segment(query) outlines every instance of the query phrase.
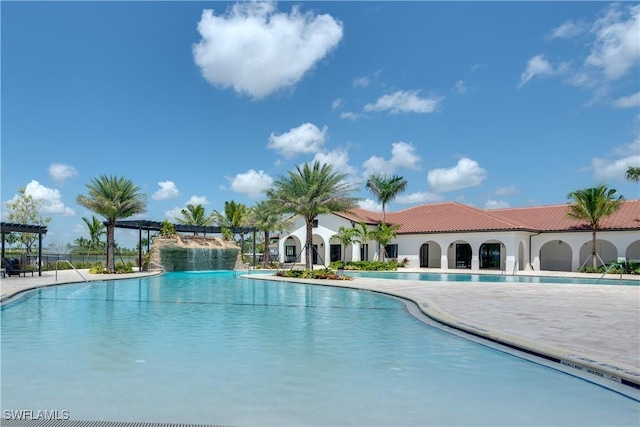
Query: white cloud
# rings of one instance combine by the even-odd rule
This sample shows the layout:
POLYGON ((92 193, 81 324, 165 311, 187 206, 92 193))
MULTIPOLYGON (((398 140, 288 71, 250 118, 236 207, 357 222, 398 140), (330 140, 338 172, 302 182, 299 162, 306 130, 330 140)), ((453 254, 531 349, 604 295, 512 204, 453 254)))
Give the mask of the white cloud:
POLYGON ((356 173, 356 169, 348 164, 349 158, 348 152, 342 148, 337 148, 337 149, 324 153, 317 153, 314 157, 314 161, 319 161, 320 163, 324 163, 332 165, 335 172, 342 173, 349 175, 353 175, 356 173))
POLYGON ((354 80, 353 85, 356 88, 366 87, 370 85, 370 79, 367 77, 359 77, 354 80))
POLYGON ((59 163, 53 163, 49 166, 48 170, 50 175, 53 180, 60 184, 64 184, 68 178, 78 175, 76 169, 72 166, 65 164, 59 163))
POLYGON ((253 198, 256 198, 264 194, 264 191, 272 185, 274 180, 262 170, 258 171, 251 169, 245 173, 238 174, 231 180, 231 189, 236 192, 245 194, 253 198))
POLYGON ((201 36, 201 40, 193 46, 194 61, 207 81, 216 86, 225 88, 232 87, 236 92, 248 95, 256 99, 260 99, 282 88, 294 86, 320 60, 336 48, 343 35, 342 23, 327 14, 317 15, 311 12, 302 12, 298 6, 294 6, 289 14, 277 11, 276 2, 258 2, 238 2, 223 16, 216 16, 213 10, 204 9, 197 29, 201 36))
POLYGON ((162 181, 157 184, 161 187, 151 196, 155 200, 166 200, 173 199, 179 196, 180 193, 175 184, 171 181, 162 181))
POLYGON ((335 109, 340 107, 343 103, 343 100, 340 98, 336 98, 332 103, 332 110, 336 110, 335 109))
MULTIPOLYGON (((75 211, 64 204, 60 191, 56 189, 47 188, 39 183, 38 181, 33 180, 25 186, 25 195, 30 196, 35 200, 42 200, 41 214, 48 215, 55 215, 70 216, 75 215, 75 211)), ((19 196, 16 194, 12 200, 16 200, 19 196)))
POLYGON ((570 20, 552 30, 549 34, 547 38, 550 39, 560 38, 565 39, 576 37, 585 31, 586 27, 584 23, 576 23, 570 20))
POLYGON ((181 211, 185 208, 179 207, 175 207, 165 212, 165 218, 170 221, 174 223, 177 218, 181 218, 183 217, 181 211))
POLYGON ((640 167, 640 136, 634 142, 624 145, 616 147, 613 152, 618 158, 596 158, 592 159, 592 168, 594 171, 594 178, 600 181, 609 181, 607 180, 621 181, 625 180, 626 172, 629 166, 640 167))
MULTIPOLYGON (((175 207, 165 212, 165 218, 172 222, 179 218, 183 218, 181 211, 186 208, 187 205, 191 205, 195 206, 200 205, 205 206, 209 204, 209 202, 206 196, 202 196, 192 195, 182 207, 175 207)), ((207 212, 204 213, 207 214, 207 212)))
POLYGON ((591 52, 585 61, 585 65, 595 67, 602 71, 606 80, 614 80, 622 77, 628 73, 632 68, 637 67, 640 59, 640 6, 630 6, 623 8, 618 4, 612 4, 594 24, 591 31, 596 37, 591 52))
POLYGON ((435 111, 439 108, 444 97, 419 98, 419 91, 398 91, 391 94, 384 95, 378 99, 375 103, 366 104, 363 110, 367 112, 376 111, 389 111, 393 114, 400 113, 431 113, 435 111))
POLYGON ((496 189, 495 194, 500 196, 504 196, 513 195, 518 193, 517 188, 513 185, 506 187, 500 187, 496 189))
POLYGON ((420 156, 415 153, 415 147, 410 143, 400 141, 392 144, 391 157, 389 160, 376 156, 372 156, 363 163, 364 173, 365 177, 378 173, 389 176, 394 174, 398 168, 405 168, 415 170, 419 169, 420 156))
POLYGON ((289 132, 279 135, 272 133, 269 138, 268 148, 276 150, 283 156, 288 159, 292 158, 301 153, 315 153, 321 150, 327 138, 327 133, 328 129, 325 125, 322 130, 310 123, 304 123, 298 127, 290 129, 289 132))
POLYGON ((190 204, 195 206, 199 205, 203 205, 204 206, 209 204, 209 202, 206 196, 200 196, 194 195, 189 198, 189 199, 185 205, 185 206, 190 204))
POLYGON ((439 192, 447 192, 475 186, 479 185, 486 177, 486 171, 475 161, 468 158, 461 158, 454 167, 437 169, 429 171, 427 177, 429 184, 434 191, 439 192))
POLYGON ((569 66, 565 63, 558 64, 557 66, 553 66, 549 61, 544 58, 543 54, 537 55, 529 59, 525 70, 521 75, 519 87, 523 86, 536 76, 547 76, 560 74, 566 72, 569 66))
POLYGON ((499 200, 492 200, 490 199, 486 201, 485 205, 485 209, 495 209, 506 208, 510 207, 509 203, 505 201, 499 200))
POLYGON ((454 84, 453 91, 458 94, 463 94, 467 93, 468 89, 463 80, 459 80, 454 84))
POLYGON ((635 92, 637 93, 622 97, 621 97, 613 101, 612 105, 616 108, 636 108, 640 107, 640 92, 635 92))
POLYGON ((370 199, 366 199, 358 202, 358 207, 362 209, 368 210, 374 212, 381 212, 382 210, 382 205, 374 200, 370 199))
POLYGON ((341 118, 350 120, 355 121, 365 116, 363 115, 358 113, 350 112, 344 112, 340 114, 340 116, 341 118))
POLYGON ((394 200, 396 202, 400 204, 419 204, 431 202, 435 202, 443 200, 443 197, 437 194, 429 192, 416 192, 407 195, 403 194, 398 195, 394 200))

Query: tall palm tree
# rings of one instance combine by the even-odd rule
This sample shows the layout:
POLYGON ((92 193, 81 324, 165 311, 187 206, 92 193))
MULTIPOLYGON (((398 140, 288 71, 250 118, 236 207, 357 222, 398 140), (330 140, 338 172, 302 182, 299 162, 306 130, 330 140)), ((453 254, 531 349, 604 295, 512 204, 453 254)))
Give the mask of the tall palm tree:
POLYGON ((115 247, 115 224, 119 219, 146 212, 146 196, 141 191, 140 187, 136 186, 131 180, 121 177, 103 175, 98 178, 94 178, 86 186, 88 190, 88 195, 77 195, 78 204, 106 218, 107 240, 107 272, 111 273, 115 272, 115 261, 114 257, 115 247))
POLYGON ((399 194, 405 190, 408 182, 402 177, 395 175, 390 177, 380 174, 373 174, 367 179, 366 186, 378 199, 378 200, 382 205, 382 222, 385 223, 385 212, 386 204, 395 198, 399 194))
POLYGON ((273 230, 282 233, 286 233, 291 228, 292 224, 290 220, 283 217, 281 210, 269 200, 264 200, 255 204, 250 210, 248 224, 263 233, 264 242, 263 259, 263 265, 266 267, 270 262, 270 250, 269 246, 270 238, 270 234, 273 230))
POLYGON ((566 215, 571 218, 587 221, 592 231, 592 267, 597 269, 596 233, 599 227, 599 224, 602 219, 612 214, 620 208, 623 200, 623 196, 616 196, 616 189, 610 189, 605 185, 601 185, 597 187, 572 191, 568 196, 570 203, 568 207, 569 209, 566 215))
MULTIPOLYGON (((207 216, 204 208, 202 204, 194 205, 189 203, 186 207, 181 210, 181 218, 176 217, 176 222, 180 224, 186 225, 197 226, 208 226, 212 225, 214 220, 213 213, 207 216)), ((198 234, 197 232, 194 232, 194 236, 198 234)))
MULTIPOLYGON (((359 243, 362 247, 367 244, 370 239, 370 231, 367 224, 363 221, 359 221, 359 228, 355 228, 356 232, 356 237, 353 242, 359 243)), ((367 258, 367 253, 364 253, 365 258, 367 258)), ((368 259, 361 259, 365 261, 368 259)))
POLYGON ((635 182, 640 182, 640 167, 635 167, 629 166, 626 172, 625 176, 627 180, 635 182))
POLYGON ((100 221, 96 216, 92 215, 91 220, 85 217, 81 217, 87 226, 89 232, 88 247, 90 249, 96 249, 104 246, 101 238, 106 234, 104 222, 100 221))
MULTIPOLYGON (((249 209, 246 205, 233 201, 226 201, 224 205, 224 214, 214 210, 212 214, 214 221, 218 223, 223 229, 223 235, 233 237, 237 228, 245 227, 249 216, 249 209)), ((241 239, 241 247, 243 244, 244 236, 244 232, 239 232, 241 239)))
POLYGON ((306 163, 302 166, 296 166, 296 171, 289 171, 287 176, 279 176, 267 192, 269 199, 282 208, 283 212, 298 215, 304 218, 306 223, 305 262, 308 270, 312 269, 310 252, 312 247, 313 229, 313 221, 319 214, 329 214, 335 212, 348 211, 356 206, 359 199, 351 195, 357 191, 357 187, 353 184, 346 182, 347 174, 335 172, 332 165, 315 161, 312 166, 306 163))
POLYGON ((345 251, 343 251, 342 256, 342 261, 344 261, 344 257, 346 252, 346 248, 350 245, 357 241, 358 241, 359 231, 358 229, 352 227, 348 227, 340 226, 337 233, 332 236, 331 239, 340 241, 341 244, 345 247, 345 251))
POLYGON ((400 228, 400 224, 388 224, 383 222, 379 224, 378 229, 370 231, 369 234, 372 239, 378 242, 380 248, 380 256, 384 262, 386 258, 387 254, 385 247, 396 237, 396 231, 400 228))

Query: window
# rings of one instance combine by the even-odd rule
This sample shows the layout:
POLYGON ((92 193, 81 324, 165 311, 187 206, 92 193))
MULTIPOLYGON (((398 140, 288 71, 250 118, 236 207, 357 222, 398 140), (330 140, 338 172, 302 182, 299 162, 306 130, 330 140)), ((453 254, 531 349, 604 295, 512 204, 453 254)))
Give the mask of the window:
POLYGON ((295 247, 296 246, 292 245, 291 246, 287 245, 286 247, 285 245, 285 262, 295 262, 296 260, 296 254, 295 247))
POLYGON ((312 226, 313 228, 317 228, 318 226, 318 220, 316 219, 315 218, 312 222, 312 226))
POLYGON ((386 246, 385 245, 385 249, 387 257, 391 259, 397 259, 398 255, 398 245, 396 244, 391 244, 386 246))

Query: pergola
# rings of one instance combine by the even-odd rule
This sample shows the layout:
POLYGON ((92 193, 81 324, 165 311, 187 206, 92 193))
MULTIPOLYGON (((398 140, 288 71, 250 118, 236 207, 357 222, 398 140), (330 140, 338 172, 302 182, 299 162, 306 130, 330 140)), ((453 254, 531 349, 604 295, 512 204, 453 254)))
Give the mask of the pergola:
MULTIPOLYGON (((42 236, 47 233, 47 226, 21 224, 1 222, 0 225, 0 232, 2 237, 1 252, 2 257, 5 258, 5 235, 13 232, 20 233, 25 233, 38 234, 39 245, 38 246, 38 260, 42 260, 42 236)), ((38 262, 38 275, 42 276, 41 262, 38 262)))
MULTIPOLYGON (((115 228, 134 229, 139 230, 138 259, 138 265, 142 266, 142 232, 147 231, 147 251, 149 251, 150 231, 161 231, 163 223, 158 221, 142 220, 124 220, 115 222, 115 228)), ((172 224, 176 232, 185 233, 201 233, 206 236, 206 234, 220 234, 223 227, 215 226, 199 226, 179 224, 172 224)), ((257 229, 250 227, 233 227, 229 229, 234 233, 256 233, 257 229)), ((253 240, 254 250, 254 258, 255 256, 255 235, 253 240)), ((105 226, 108 223, 104 222, 105 226)))

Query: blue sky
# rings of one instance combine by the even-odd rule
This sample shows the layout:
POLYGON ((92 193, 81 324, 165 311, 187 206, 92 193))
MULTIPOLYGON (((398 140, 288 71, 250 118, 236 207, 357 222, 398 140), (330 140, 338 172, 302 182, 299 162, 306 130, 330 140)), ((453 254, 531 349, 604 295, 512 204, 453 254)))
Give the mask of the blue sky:
MULTIPOLYGON (((623 179, 628 165, 640 166, 640 6, 635 2, 286 2, 275 3, 179 2, 1 2, 2 218, 6 219, 6 202, 12 200, 20 187, 44 202, 42 214, 52 218, 44 245, 69 243, 88 232, 81 218, 93 215, 75 202, 90 180, 104 174, 126 177, 142 188, 147 197, 148 213, 132 219, 173 220, 187 204, 203 204, 207 212, 223 210, 225 200, 254 205, 274 179, 305 162, 326 161, 360 185, 363 208, 381 209, 364 185, 371 172, 403 176, 408 182, 407 190, 387 207, 391 212, 424 203, 455 201, 482 208, 517 207, 566 203, 569 191, 606 183, 628 199, 639 198, 639 186, 623 179)), ((116 238, 124 247, 134 247, 137 233, 119 230, 116 238)))

